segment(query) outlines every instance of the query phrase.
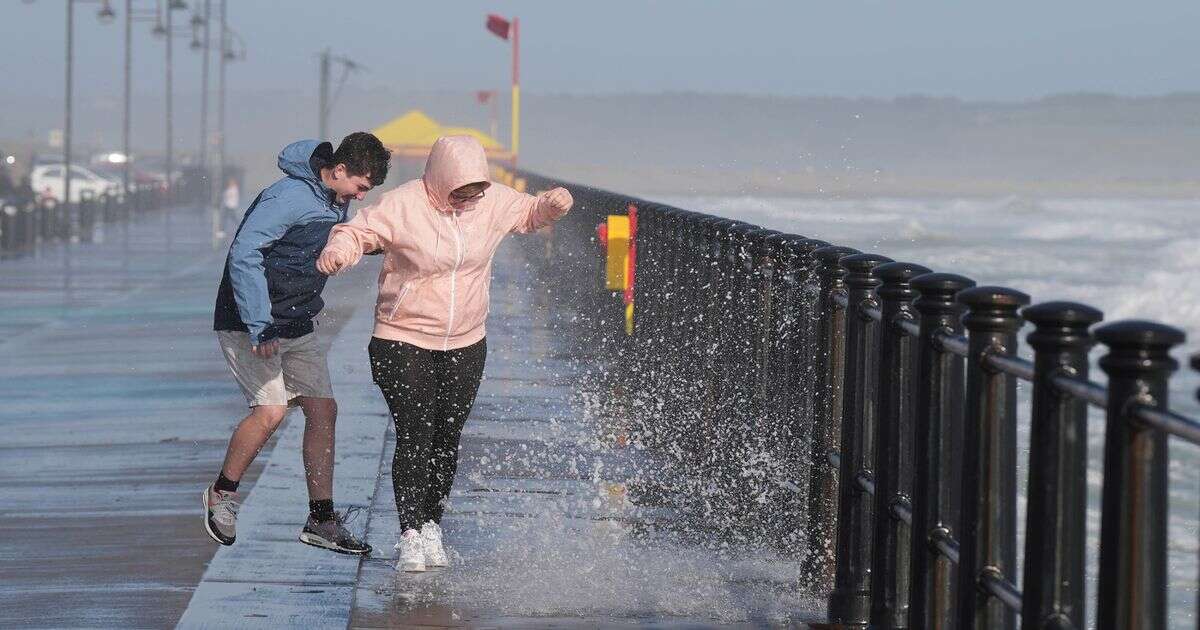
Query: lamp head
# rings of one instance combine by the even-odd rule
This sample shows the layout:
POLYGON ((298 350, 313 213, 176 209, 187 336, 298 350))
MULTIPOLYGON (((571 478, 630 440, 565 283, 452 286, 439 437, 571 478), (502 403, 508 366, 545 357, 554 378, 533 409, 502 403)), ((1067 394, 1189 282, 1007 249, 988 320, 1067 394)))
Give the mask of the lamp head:
POLYGON ((97 17, 100 22, 106 24, 110 23, 114 20, 116 15, 109 0, 104 0, 101 7, 97 13, 97 17))

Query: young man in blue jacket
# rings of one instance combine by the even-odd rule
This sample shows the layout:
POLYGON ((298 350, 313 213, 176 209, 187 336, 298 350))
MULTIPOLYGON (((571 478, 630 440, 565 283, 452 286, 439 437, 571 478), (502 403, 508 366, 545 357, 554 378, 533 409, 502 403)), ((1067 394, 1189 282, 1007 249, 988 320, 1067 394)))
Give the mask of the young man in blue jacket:
POLYGON ((327 278, 314 267, 334 225, 345 221, 350 200, 361 200, 365 193, 385 180, 391 155, 374 135, 360 131, 345 137, 335 152, 330 143, 307 139, 286 146, 278 157, 278 166, 286 176, 262 191, 247 210, 230 247, 216 301, 214 327, 222 351, 251 409, 232 435, 220 475, 203 493, 206 532, 217 542, 229 546, 236 540, 237 489, 242 475, 282 421, 290 405, 302 407, 306 419, 303 454, 311 513, 300 534, 301 542, 343 553, 367 554, 371 548, 349 532, 332 506, 335 405, 327 363, 329 340, 318 335, 313 320, 323 307, 321 294, 327 278))

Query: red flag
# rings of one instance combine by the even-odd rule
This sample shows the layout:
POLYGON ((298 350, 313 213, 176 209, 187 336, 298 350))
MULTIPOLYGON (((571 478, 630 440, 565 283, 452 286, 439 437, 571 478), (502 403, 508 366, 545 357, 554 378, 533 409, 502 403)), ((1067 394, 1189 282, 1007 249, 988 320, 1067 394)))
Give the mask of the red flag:
POLYGON ((510 31, 510 22, 506 19, 500 16, 490 13, 487 17, 486 28, 501 39, 508 40, 510 31))

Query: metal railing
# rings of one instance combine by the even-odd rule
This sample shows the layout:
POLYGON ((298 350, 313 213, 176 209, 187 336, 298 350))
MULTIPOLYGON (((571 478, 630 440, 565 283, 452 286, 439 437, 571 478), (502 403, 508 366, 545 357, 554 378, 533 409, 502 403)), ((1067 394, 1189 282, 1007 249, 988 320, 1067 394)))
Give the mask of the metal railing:
POLYGON ((51 199, 31 200, 20 202, 0 202, 0 256, 13 257, 32 253, 44 245, 66 242, 92 242, 102 231, 103 226, 128 222, 149 212, 163 209, 168 205, 165 193, 158 187, 139 187, 125 194, 107 194, 96 196, 85 190, 78 202, 66 204, 51 199))
MULTIPOLYGON (((572 187, 580 204, 556 230, 554 264, 582 318, 596 330, 584 344, 616 347, 614 362, 643 394, 643 422, 658 427, 658 448, 679 447, 718 465, 698 468, 723 485, 720 450, 741 453, 740 441, 765 432, 782 443, 765 446, 788 463, 773 470, 800 503, 788 525, 803 530, 804 589, 829 593, 829 621, 848 626, 891 628, 1015 628, 1084 628, 1088 404, 1106 410, 1096 627, 1159 630, 1167 625, 1167 437, 1200 444, 1200 422, 1168 409, 1168 379, 1178 366, 1168 353, 1185 339, 1180 330, 1149 321, 1124 321, 1098 326, 1103 314, 1083 303, 1047 302, 1029 306, 1029 296, 1007 287, 981 286, 964 277, 812 239, 584 187, 572 187), (607 214, 622 214, 630 202, 638 207, 634 335, 624 340, 610 295, 577 278, 601 277, 602 261, 591 228, 607 214), (1033 384, 1023 579, 1017 584, 1017 380, 1033 384), (1089 353, 1097 340, 1106 347, 1098 365, 1108 376, 1106 387, 1089 380, 1089 353), (1018 332, 1028 320, 1033 361, 1018 358, 1018 332)), ((546 188, 551 181, 527 173, 531 187, 546 188)))

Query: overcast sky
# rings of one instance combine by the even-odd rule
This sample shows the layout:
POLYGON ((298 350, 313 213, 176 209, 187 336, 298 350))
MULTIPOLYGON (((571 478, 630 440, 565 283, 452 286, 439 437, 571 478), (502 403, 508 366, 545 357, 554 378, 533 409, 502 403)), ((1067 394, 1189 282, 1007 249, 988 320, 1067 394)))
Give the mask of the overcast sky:
MULTIPOLYGON (((505 87, 508 80, 508 46, 483 29, 485 13, 518 14, 522 22, 523 88, 527 91, 589 93, 685 91, 889 97, 918 93, 977 99, 1021 100, 1062 92, 1097 91, 1136 95, 1200 90, 1200 1, 1162 0, 1152 3, 1100 0, 978 2, 910 0, 844 0, 768 2, 715 2, 686 0, 647 2, 499 1, 295 0, 229 0, 229 22, 247 41, 249 59, 231 68, 232 91, 253 87, 310 89, 316 77, 316 52, 327 46, 366 65, 371 71, 354 79, 358 88, 384 86, 398 91, 505 87)), ((0 0, 0 56, 3 60, 5 89, 62 100, 65 0, 0 0)), ((103 26, 95 20, 97 2, 77 2, 77 91, 80 99, 119 90, 123 21, 103 26)), ((157 89, 163 71, 163 43, 149 37, 150 23, 135 24, 136 91, 157 89)), ((201 65, 182 34, 175 47, 179 89, 194 91, 201 65)), ((154 0, 134 0, 134 7, 153 9, 154 0)), ((114 0, 114 9, 123 12, 125 0, 114 0)), ((176 23, 186 23, 188 14, 180 12, 176 23)))

